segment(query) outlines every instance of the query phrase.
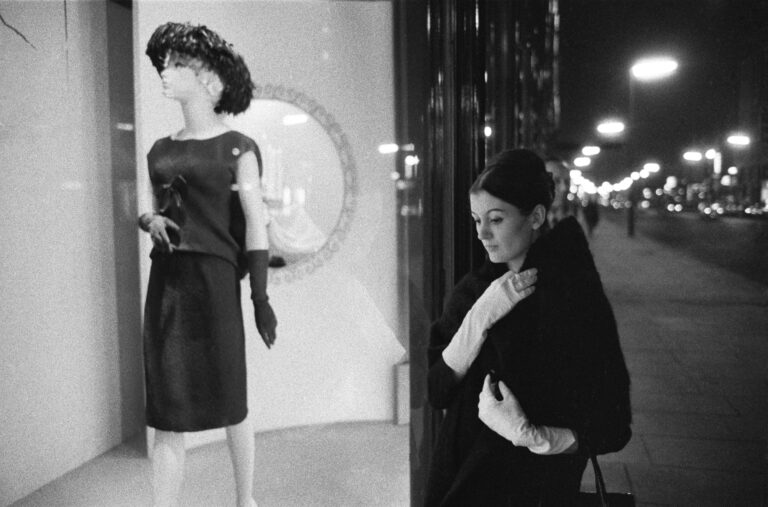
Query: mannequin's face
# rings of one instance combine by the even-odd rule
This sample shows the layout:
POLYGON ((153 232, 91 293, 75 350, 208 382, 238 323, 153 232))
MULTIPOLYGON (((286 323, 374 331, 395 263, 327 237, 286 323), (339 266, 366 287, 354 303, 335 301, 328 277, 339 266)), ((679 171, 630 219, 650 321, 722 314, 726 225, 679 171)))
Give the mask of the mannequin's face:
POLYGON ((162 81, 163 89, 163 93, 166 97, 181 100, 188 99, 200 92, 201 85, 198 78, 198 62, 192 59, 184 58, 172 53, 166 56, 163 70, 160 74, 162 81))
MULTIPOLYGON (((211 89, 210 84, 215 81, 220 82, 214 72, 207 70, 201 60, 169 52, 165 59, 164 68, 160 75, 162 80, 163 92, 166 97, 182 101, 188 101, 192 99, 203 97, 210 98, 217 93, 211 89)), ((218 96, 213 98, 218 100, 218 96)), ((220 88, 218 93, 220 97, 220 88)))
POLYGON ((485 247, 491 261, 497 263, 506 263, 513 271, 518 271, 524 260, 528 250, 534 241, 543 222, 545 208, 539 204, 529 215, 524 215, 518 207, 494 196, 485 191, 480 191, 470 195, 471 214, 476 226, 477 235, 485 247))

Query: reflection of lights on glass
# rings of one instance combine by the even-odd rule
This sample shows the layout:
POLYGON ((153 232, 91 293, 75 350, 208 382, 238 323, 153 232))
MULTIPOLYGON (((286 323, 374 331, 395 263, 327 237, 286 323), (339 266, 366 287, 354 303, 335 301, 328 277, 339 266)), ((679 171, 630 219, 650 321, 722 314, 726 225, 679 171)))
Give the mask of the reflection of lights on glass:
POLYGON ((701 161, 703 157, 701 152, 695 151, 688 151, 683 154, 683 158, 688 161, 701 161))
POLYGON ((607 135, 615 135, 620 133, 624 131, 625 127, 624 123, 620 121, 616 120, 608 120, 601 123, 597 126, 597 131, 602 134, 607 135))
POLYGON ((636 171, 635 171, 630 174, 631 179, 636 181, 640 179, 640 173, 636 171))
POLYGON ((658 163, 650 162, 645 164, 644 164, 643 168, 647 171, 653 173, 657 172, 660 170, 660 166, 658 163))
POLYGON ((282 121, 283 125, 287 126, 296 125, 307 123, 308 119, 308 115, 304 114, 291 114, 283 116, 282 121))
POLYGON ((596 146, 584 146, 582 149, 582 154, 587 157, 594 156, 598 155, 601 151, 600 147, 596 146))
POLYGON ((730 166, 727 171, 729 175, 730 175, 734 176, 738 174, 738 168, 735 166, 730 166))
POLYGON ((745 134, 739 133, 730 135, 727 139, 727 142, 732 145, 737 146, 745 146, 749 145, 751 141, 749 136, 745 134))
POLYGON ((406 156, 404 161, 407 166, 414 166, 418 164, 420 160, 419 160, 418 156, 414 155, 410 155, 406 156))
POLYGON ((491 137, 493 133, 492 127, 487 125, 484 128, 484 136, 487 137, 491 137))
POLYGON ((395 153, 399 150, 399 146, 397 144, 391 143, 386 143, 388 144, 383 144, 379 145, 378 149, 379 153, 384 154, 388 154, 395 153))
POLYGON ((576 157, 573 162, 576 167, 585 167, 590 165, 592 160, 588 157, 576 157))
POLYGON ((300 205, 304 205, 306 201, 306 189, 300 187, 295 189, 295 202, 300 205))

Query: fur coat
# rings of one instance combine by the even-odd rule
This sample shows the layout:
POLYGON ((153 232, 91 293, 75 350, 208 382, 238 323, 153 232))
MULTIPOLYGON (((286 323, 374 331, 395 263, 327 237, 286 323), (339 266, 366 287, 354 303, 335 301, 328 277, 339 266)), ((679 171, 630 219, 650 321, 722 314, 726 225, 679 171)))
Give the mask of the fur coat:
POLYGON ((572 216, 560 222, 531 246, 521 270, 537 267, 538 275, 535 292, 521 302, 491 328, 478 356, 463 379, 458 381, 442 358, 442 352, 458 329, 466 313, 492 281, 507 270, 506 266, 488 261, 479 269, 465 276, 452 291, 441 318, 433 323, 430 334, 428 393, 433 408, 445 410, 445 417, 439 432, 428 484, 426 505, 569 505, 574 501, 589 454, 616 452, 625 446, 631 436, 630 423, 629 378, 619 341, 614 314, 605 294, 583 231, 572 216), (542 456, 531 453, 527 448, 517 447, 488 428, 478 418, 478 398, 485 376, 492 368, 516 396, 532 424, 569 428, 575 433, 578 443, 578 453, 542 456))

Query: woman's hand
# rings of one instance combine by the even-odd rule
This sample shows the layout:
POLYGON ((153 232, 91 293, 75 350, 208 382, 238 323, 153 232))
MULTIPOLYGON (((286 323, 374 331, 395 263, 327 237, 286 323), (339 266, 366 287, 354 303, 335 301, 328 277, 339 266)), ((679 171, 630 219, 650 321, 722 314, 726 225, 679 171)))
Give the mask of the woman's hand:
POLYGON ((140 219, 140 224, 142 228, 149 233, 154 245, 162 252, 173 252, 175 246, 170 236, 175 234, 177 238, 180 230, 180 226, 172 220, 162 215, 156 213, 152 214, 146 213, 140 219), (167 232, 169 228, 171 233, 167 232))
POLYGON ((537 270, 533 268, 518 274, 508 272, 492 282, 464 317, 461 325, 448 345, 443 351, 442 356, 446 364, 455 372, 457 380, 462 379, 478 354, 487 336, 487 330, 512 309, 521 300, 533 293, 537 270))
POLYGON ((529 434, 532 428, 524 411, 516 398, 503 381, 492 383, 490 375, 486 375, 482 391, 479 396, 478 409, 478 415, 481 421, 491 429, 517 446, 526 446, 529 434), (501 400, 497 399, 494 393, 496 385, 501 396, 501 400))
POLYGON ((529 421, 518 400, 503 382, 493 383, 488 374, 484 381, 483 388, 479 396, 478 413, 480 420, 496 433, 510 441, 516 446, 527 447, 532 453, 546 455, 575 452, 578 448, 578 444, 575 434, 568 428, 532 425, 529 421), (496 386, 501 397, 500 401, 496 396, 496 386))
POLYGON ((537 280, 537 268, 532 268, 519 273, 509 271, 491 283, 473 306, 474 313, 483 319, 483 328, 488 329, 510 311, 519 302, 532 294, 535 289, 534 285, 537 280))

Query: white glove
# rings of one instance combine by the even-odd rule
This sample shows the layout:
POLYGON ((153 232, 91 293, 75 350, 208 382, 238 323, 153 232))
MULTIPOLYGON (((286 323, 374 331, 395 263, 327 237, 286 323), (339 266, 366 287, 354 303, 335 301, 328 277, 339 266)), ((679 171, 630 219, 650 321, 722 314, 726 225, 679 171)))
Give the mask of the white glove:
POLYGON ((478 408, 480 420, 484 422, 489 428, 519 447, 526 447, 532 452, 543 455, 556 454, 575 450, 576 437, 570 429, 545 426, 538 426, 530 424, 527 417, 515 396, 503 382, 499 381, 497 385, 502 398, 498 400, 494 394, 494 387, 489 374, 485 379, 483 389, 479 396, 478 408))
POLYGON ((520 273, 509 271, 491 283, 465 316, 463 322, 449 344, 443 351, 442 356, 444 361, 456 374, 459 379, 464 376, 479 353, 480 349, 486 338, 487 330, 505 315, 521 300, 533 293, 537 270, 533 268, 520 273))

